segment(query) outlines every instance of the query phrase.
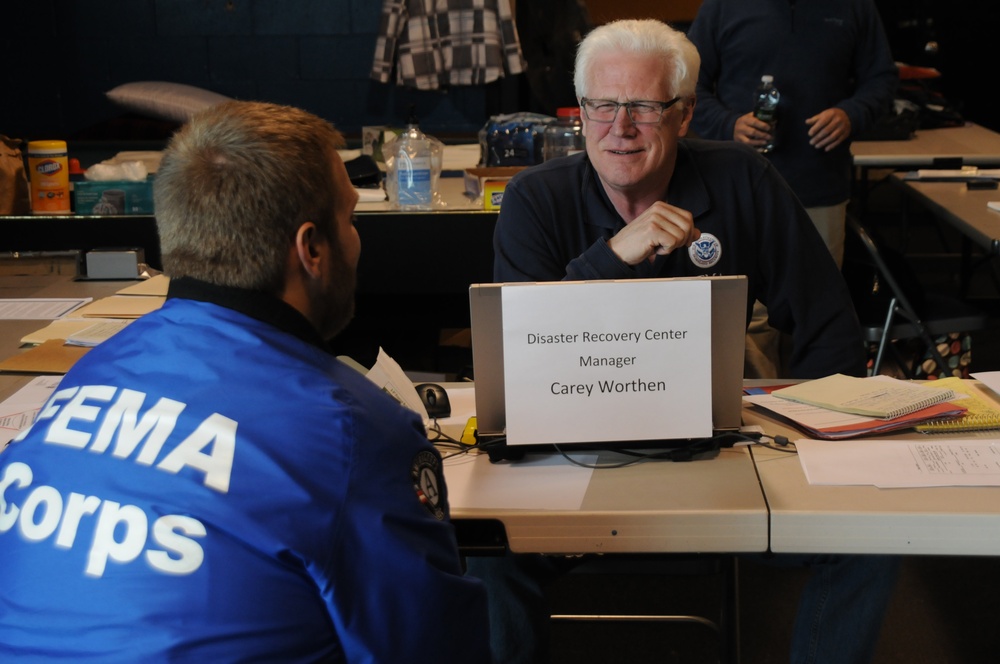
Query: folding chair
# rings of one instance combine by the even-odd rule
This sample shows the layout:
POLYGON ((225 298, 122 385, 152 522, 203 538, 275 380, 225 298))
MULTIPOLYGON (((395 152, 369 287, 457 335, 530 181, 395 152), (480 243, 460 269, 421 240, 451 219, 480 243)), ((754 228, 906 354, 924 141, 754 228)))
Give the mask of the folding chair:
POLYGON ((848 216, 847 226, 861 242, 875 271, 875 277, 871 287, 873 292, 884 288, 889 300, 884 316, 863 316, 863 311, 859 310, 865 343, 876 343, 878 347, 871 373, 878 374, 881 369, 887 352, 891 353, 902 371, 909 379, 916 378, 913 369, 899 351, 897 344, 902 341, 918 339, 940 368, 948 367, 933 337, 955 332, 970 332, 985 329, 989 322, 985 313, 956 297, 933 293, 925 293, 918 309, 889 267, 878 247, 864 228, 855 218, 848 216))
MULTIPOLYGON (((718 586, 714 592, 710 591, 705 599, 717 608, 717 614, 705 616, 679 611, 648 613, 611 613, 603 611, 594 613, 554 613, 549 618, 555 622, 654 623, 671 623, 686 624, 703 630, 703 636, 715 641, 717 661, 723 664, 739 664, 740 656, 738 559, 735 555, 717 554, 687 555, 683 554, 625 554, 602 556, 585 562, 571 571, 568 576, 591 575, 613 576, 620 575, 647 577, 654 575, 689 579, 688 583, 680 583, 691 593, 691 586, 718 586), (717 584, 705 583, 711 576, 718 580, 717 584)), ((698 638, 697 633, 691 633, 690 640, 698 638)))

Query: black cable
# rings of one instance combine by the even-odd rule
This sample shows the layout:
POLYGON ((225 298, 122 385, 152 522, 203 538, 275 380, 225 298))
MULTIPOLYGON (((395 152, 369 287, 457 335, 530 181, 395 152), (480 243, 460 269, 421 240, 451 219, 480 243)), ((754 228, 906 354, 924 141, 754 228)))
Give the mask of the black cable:
MULTIPOLYGON (((626 467, 647 460, 642 456, 618 463, 600 464, 586 464, 571 457, 557 445, 554 445, 555 449, 566 459, 573 464, 581 467, 593 469, 602 469, 626 467)), ((623 450, 613 450, 627 455, 630 452, 623 450)))
POLYGON ((434 437, 429 439, 432 444, 445 443, 460 445, 464 445, 461 441, 444 433, 441 428, 436 418, 434 418, 431 425, 428 430, 436 435, 434 437))
POLYGON ((467 454, 474 450, 486 451, 491 447, 495 446, 503 442, 503 438, 498 440, 489 440, 469 445, 462 443, 461 444, 462 449, 447 455, 442 456, 442 461, 450 458, 467 454))
MULTIPOLYGON (((591 469, 609 469, 625 467, 646 461, 667 459, 678 462, 689 461, 699 454, 718 451, 722 448, 732 448, 736 443, 743 442, 785 453, 796 454, 795 445, 786 437, 781 435, 773 436, 764 433, 750 432, 727 432, 708 438, 696 440, 689 445, 651 452, 628 449, 593 448, 592 452, 612 452, 633 458, 620 462, 597 464, 588 464, 574 459, 556 443, 551 445, 557 452, 572 464, 591 469)), ((501 437, 478 442, 474 444, 466 444, 442 432, 435 418, 430 430, 437 435, 430 441, 437 446, 461 447, 458 451, 442 456, 442 460, 466 454, 474 450, 488 450, 492 447, 505 443, 506 439, 501 437)))
POLYGON ((444 433, 435 419, 432 424, 430 431, 437 435, 429 441, 437 447, 458 447, 459 451, 442 456, 442 460, 466 454, 474 450, 487 450, 492 447, 505 442, 506 438, 495 438, 483 441, 479 441, 477 435, 477 442, 473 444, 467 444, 444 433))
POLYGON ((755 443, 755 445, 781 452, 792 454, 797 454, 797 450, 793 442, 789 440, 786 436, 779 435, 775 436, 771 436, 766 434, 761 434, 761 438, 770 438, 772 442, 771 443, 767 443, 759 441, 755 443))

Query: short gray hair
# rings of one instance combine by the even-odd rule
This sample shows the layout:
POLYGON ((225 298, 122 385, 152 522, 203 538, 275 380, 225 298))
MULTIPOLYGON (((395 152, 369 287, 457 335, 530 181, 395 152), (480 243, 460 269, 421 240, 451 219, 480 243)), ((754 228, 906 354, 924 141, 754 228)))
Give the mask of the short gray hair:
POLYGON ((700 56, 697 49, 685 34, 658 20, 652 19, 624 19, 611 22, 598 27, 589 32, 579 45, 576 57, 574 79, 575 90, 578 97, 587 97, 591 68, 601 55, 610 52, 623 52, 641 55, 655 55, 661 57, 670 67, 673 75, 668 83, 673 95, 688 98, 694 97, 700 65, 700 56))
POLYGON ((329 122, 300 109, 268 103, 229 101, 197 113, 171 139, 154 180, 154 202, 164 270, 171 277, 188 276, 219 285, 277 293, 283 288, 288 251, 300 225, 312 220, 335 247, 338 238, 332 222, 338 192, 333 187, 333 154, 344 143, 341 135, 329 122))

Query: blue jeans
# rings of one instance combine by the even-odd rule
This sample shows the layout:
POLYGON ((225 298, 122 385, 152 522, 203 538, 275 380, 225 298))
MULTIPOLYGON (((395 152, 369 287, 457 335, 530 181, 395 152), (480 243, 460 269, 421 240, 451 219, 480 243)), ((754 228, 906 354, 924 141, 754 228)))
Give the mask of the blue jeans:
POLYGON ((779 566, 803 566, 811 568, 811 574, 800 599, 793 631, 790 658, 791 664, 865 664, 872 660, 886 609, 897 578, 901 559, 897 556, 861 555, 798 555, 769 556, 766 563, 779 566))
MULTIPOLYGON (((865 664, 871 661, 877 643, 882 621, 898 572, 900 559, 895 556, 855 555, 765 555, 744 556, 769 564, 788 567, 803 566, 811 568, 811 574, 800 600, 793 633, 790 657, 791 664, 865 664)), ((549 611, 544 592, 544 586, 577 565, 581 559, 525 554, 509 554, 503 557, 469 557, 466 561, 468 574, 482 579, 487 587, 490 616, 491 647, 496 664, 538 664, 547 661, 549 646, 549 611)))

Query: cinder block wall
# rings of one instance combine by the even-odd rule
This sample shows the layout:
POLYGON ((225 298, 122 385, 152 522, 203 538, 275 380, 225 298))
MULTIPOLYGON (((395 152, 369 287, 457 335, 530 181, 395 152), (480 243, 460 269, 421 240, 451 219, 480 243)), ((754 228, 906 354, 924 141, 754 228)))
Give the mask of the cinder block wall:
MULTIPOLYGON (((13 0, 4 5, 4 28, 0 33, 0 84, 0 133, 21 138, 69 138, 126 113, 105 98, 105 91, 128 81, 161 80, 194 85, 236 98, 263 100, 300 106, 332 121, 348 135, 359 134, 363 124, 402 124, 414 103, 423 128, 432 133, 475 133, 496 110, 488 109, 488 99, 502 96, 495 86, 456 88, 443 92, 419 92, 369 80, 382 3, 378 0, 13 0)), ((500 84, 510 86, 515 78, 500 84)))

